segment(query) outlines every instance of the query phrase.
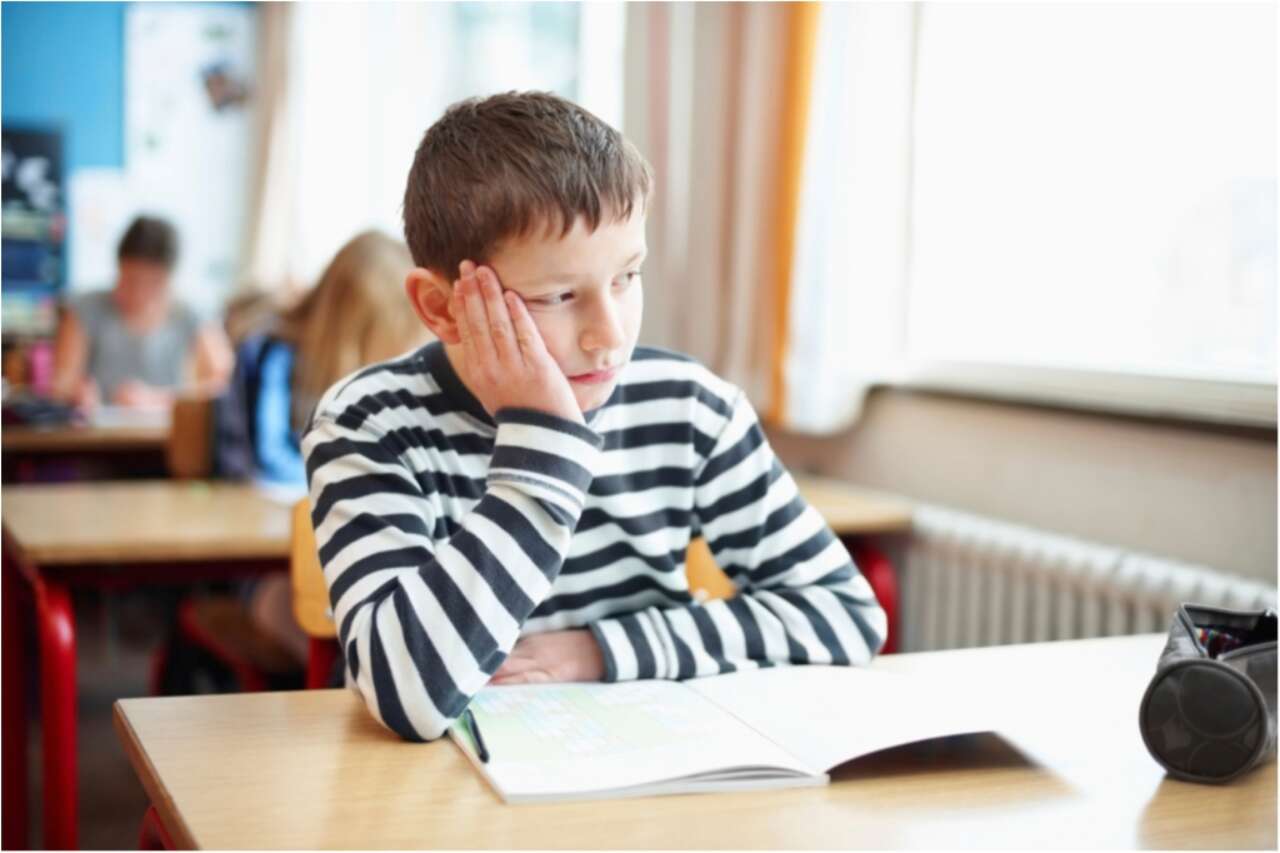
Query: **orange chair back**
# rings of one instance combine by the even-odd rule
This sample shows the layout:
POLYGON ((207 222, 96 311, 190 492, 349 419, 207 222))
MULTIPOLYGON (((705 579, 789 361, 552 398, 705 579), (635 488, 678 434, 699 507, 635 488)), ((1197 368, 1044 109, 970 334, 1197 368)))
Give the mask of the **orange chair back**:
POLYGON ((336 638, 336 628, 330 612, 327 587, 319 560, 314 532, 311 521, 309 499, 303 498, 294 505, 292 516, 291 555, 290 566, 293 596, 293 606, 295 617, 305 633, 312 638, 336 638))

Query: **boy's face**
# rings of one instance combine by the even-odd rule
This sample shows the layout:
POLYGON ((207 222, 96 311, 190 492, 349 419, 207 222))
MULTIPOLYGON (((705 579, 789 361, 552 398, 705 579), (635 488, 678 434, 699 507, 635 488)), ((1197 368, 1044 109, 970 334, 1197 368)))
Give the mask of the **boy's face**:
POLYGON ((602 223, 593 233, 588 231, 581 217, 563 240, 539 234, 505 242, 488 262, 504 288, 520 294, 543 338, 545 346, 568 380, 582 411, 597 408, 608 399, 635 346, 641 324, 643 299, 640 268, 646 253, 644 217, 638 206, 627 221, 602 223))
POLYGON ((127 257, 119 260, 117 280, 115 290, 115 298, 122 312, 131 315, 143 313, 163 305, 167 293, 170 276, 170 272, 164 265, 144 259, 127 257))

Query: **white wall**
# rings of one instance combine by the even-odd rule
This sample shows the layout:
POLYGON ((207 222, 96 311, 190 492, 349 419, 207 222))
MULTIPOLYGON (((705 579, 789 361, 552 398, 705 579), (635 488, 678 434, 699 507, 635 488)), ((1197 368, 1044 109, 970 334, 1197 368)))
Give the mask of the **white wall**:
POLYGON ((1277 567, 1277 453, 1275 432, 1203 428, 936 395, 881 389, 873 392, 862 420, 849 432, 820 440, 771 432, 770 439, 787 467, 821 473, 921 500, 1194 563, 1275 583, 1277 567))

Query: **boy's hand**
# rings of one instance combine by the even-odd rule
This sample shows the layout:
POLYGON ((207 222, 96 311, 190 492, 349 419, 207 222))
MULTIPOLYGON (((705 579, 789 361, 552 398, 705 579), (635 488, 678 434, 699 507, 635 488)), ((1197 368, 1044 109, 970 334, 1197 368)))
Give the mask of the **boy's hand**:
POLYGON ((535 409, 582 423, 584 419, 568 380, 549 353, 522 299, 511 290, 504 293, 494 272, 488 267, 477 267, 468 260, 459 265, 462 276, 455 284, 451 302, 452 313, 458 325, 464 363, 460 367, 465 383, 491 415, 506 407, 535 409))
POLYGON ((528 635, 518 640, 509 656, 490 681, 492 685, 582 681, 601 681, 605 674, 603 655, 591 631, 587 629, 573 629, 528 635))
POLYGON ((90 414, 97 409, 101 402, 101 394, 98 384, 92 379, 86 377, 81 380, 76 389, 72 402, 73 407, 78 411, 84 414, 90 414))
POLYGON ((173 404, 173 394, 165 389, 154 387, 138 380, 131 379, 123 382, 117 386, 112 396, 111 402, 115 405, 134 408, 162 408, 173 404))

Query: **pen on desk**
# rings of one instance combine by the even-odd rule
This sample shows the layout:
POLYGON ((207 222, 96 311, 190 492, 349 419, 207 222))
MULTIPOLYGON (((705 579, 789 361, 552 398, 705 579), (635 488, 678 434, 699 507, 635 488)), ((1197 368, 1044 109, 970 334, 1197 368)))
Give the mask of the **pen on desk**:
POLYGON ((481 735, 479 728, 473 713, 469 707, 463 713, 464 721, 471 735, 478 757, 482 763, 488 763, 490 758, 489 753, 481 735))

